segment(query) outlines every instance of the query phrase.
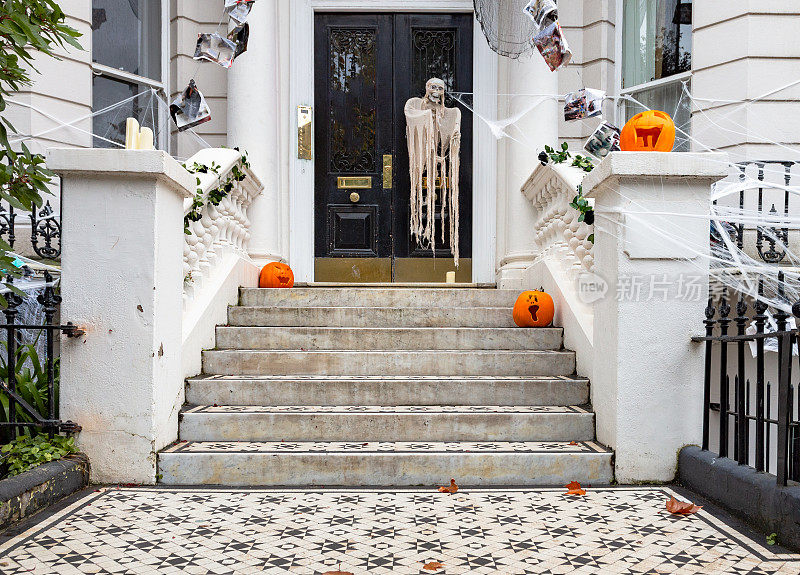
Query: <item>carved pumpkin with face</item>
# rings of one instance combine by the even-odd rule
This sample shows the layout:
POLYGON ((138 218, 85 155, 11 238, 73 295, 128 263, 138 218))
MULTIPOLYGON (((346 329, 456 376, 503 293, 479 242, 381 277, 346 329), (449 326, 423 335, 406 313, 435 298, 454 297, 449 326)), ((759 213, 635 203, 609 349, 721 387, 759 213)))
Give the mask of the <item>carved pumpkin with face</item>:
POLYGON ((675 125, 671 117, 664 112, 656 110, 649 110, 636 115, 627 122, 622 130, 620 140, 620 149, 624 151, 657 151, 668 152, 672 151, 675 141, 676 132, 675 125))
POLYGON ((525 291, 518 298, 513 309, 513 318, 515 323, 520 327, 546 327, 552 323, 554 316, 554 303, 550 295, 542 291, 525 291))
POLYGON ((285 264, 277 262, 272 262, 263 267, 260 273, 259 283, 259 287, 264 288, 291 288, 294 284, 294 276, 290 267, 285 264))

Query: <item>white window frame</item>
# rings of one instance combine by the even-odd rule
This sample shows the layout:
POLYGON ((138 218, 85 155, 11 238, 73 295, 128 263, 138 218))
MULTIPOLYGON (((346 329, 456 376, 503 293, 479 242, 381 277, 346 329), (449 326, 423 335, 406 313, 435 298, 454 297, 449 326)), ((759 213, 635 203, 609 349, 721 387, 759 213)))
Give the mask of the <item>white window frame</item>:
MULTIPOLYGON (((117 80, 145 85, 156 90, 164 101, 169 102, 169 94, 167 89, 169 85, 170 55, 170 0, 159 0, 161 12, 161 62, 160 71, 161 80, 156 80, 94 62, 93 54, 91 64, 93 77, 105 77, 117 80)), ((171 129, 160 129, 157 138, 156 147, 169 153, 171 129)), ((159 126, 168 126, 169 118, 167 105, 157 106, 159 126)))
MULTIPOLYGON (((615 108, 615 122, 619 127, 624 123, 626 115, 626 101, 622 97, 646 90, 663 86, 681 83, 692 78, 694 62, 692 58, 692 68, 688 71, 662 78, 623 88, 623 45, 624 23, 624 3, 629 0, 617 0, 616 4, 615 49, 615 84, 617 97, 615 108)), ((692 48, 693 42, 694 27, 692 27, 692 48)))

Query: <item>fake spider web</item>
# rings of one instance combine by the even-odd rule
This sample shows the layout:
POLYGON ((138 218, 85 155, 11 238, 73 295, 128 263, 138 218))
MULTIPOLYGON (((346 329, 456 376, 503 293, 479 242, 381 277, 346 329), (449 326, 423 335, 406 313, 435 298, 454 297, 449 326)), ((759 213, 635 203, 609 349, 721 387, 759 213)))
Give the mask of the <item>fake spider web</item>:
POLYGON ((523 11, 529 0, 474 0, 474 7, 475 15, 492 50, 500 55, 515 59, 529 55, 536 50, 533 39, 538 30, 533 22, 523 11))

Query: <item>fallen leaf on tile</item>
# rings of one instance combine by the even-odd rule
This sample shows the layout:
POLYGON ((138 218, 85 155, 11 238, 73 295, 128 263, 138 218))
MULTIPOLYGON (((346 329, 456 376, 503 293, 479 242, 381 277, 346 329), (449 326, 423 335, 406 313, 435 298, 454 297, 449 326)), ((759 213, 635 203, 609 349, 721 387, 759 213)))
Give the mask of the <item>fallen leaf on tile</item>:
POLYGON ((693 514, 700 510, 703 506, 698 506, 690 502, 683 502, 671 497, 666 503, 666 510, 673 514, 682 514, 684 515, 693 514))
POLYGON ((569 444, 570 446, 574 446, 578 445, 578 442, 574 441, 571 441, 569 444))
POLYGON ((581 488, 581 484, 576 481, 573 481, 565 486, 568 490, 565 495, 585 495, 586 491, 581 488))
POLYGON ((459 489, 454 479, 450 479, 450 486, 440 486, 438 489, 439 492, 452 494, 456 493, 459 489))
POLYGON ((433 561, 428 563, 423 566, 423 569, 431 571, 435 571, 444 567, 443 563, 437 561, 433 561))

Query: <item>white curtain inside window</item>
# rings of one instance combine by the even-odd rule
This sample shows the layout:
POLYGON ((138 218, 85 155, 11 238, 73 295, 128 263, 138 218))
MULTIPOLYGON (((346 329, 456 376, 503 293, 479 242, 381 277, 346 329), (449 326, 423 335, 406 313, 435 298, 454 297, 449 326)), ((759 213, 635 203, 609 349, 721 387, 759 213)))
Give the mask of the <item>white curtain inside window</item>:
POLYGON ((689 70, 691 66, 691 23, 685 22, 686 15, 691 15, 691 0, 624 0, 623 15, 623 89, 634 86, 689 70))

